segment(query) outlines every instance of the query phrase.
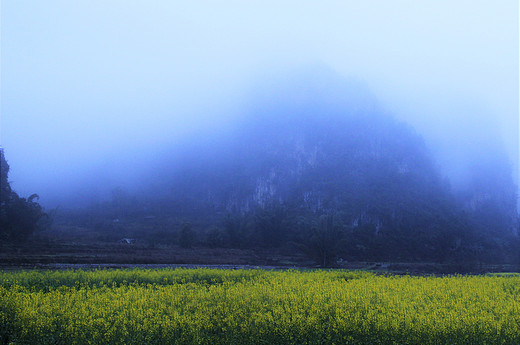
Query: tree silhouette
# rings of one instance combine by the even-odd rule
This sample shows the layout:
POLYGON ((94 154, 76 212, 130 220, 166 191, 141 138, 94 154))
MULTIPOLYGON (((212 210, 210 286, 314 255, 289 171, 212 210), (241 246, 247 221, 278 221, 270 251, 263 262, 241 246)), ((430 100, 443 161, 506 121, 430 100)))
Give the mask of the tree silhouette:
POLYGON ((44 213, 42 207, 38 204, 39 197, 36 193, 27 198, 22 198, 15 192, 11 188, 8 180, 9 166, 5 158, 3 149, 0 149, 0 218, 0 241, 22 241, 26 239, 37 230, 41 228, 43 224, 48 224, 48 215, 44 213))

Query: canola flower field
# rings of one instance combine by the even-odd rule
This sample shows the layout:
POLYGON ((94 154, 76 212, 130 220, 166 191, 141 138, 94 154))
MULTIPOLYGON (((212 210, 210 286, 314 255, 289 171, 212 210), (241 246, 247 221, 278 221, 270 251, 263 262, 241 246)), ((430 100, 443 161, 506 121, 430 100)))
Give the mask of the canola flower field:
POLYGON ((188 269, 166 269, 156 270, 133 269, 129 270, 0 272, 0 344, 520 344, 520 275, 427 277, 381 276, 365 272, 345 271, 295 271, 188 269))

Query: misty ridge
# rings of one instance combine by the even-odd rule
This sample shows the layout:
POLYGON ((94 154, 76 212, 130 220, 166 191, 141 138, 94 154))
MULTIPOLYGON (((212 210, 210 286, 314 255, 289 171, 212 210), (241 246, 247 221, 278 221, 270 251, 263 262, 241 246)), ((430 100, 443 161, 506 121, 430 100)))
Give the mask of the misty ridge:
MULTIPOLYGON (((47 210, 55 222, 51 226, 48 219, 28 232, 35 235, 75 229, 89 229, 97 240, 113 243, 125 237, 150 246, 164 245, 188 248, 267 248, 287 252, 298 252, 322 266, 334 266, 339 260, 418 261, 482 263, 517 263, 520 259, 519 219, 517 207, 517 192, 510 161, 500 145, 490 144, 477 161, 474 157, 458 167, 458 179, 452 178, 439 166, 438 159, 420 133, 388 112, 362 82, 344 78, 326 68, 310 68, 281 76, 249 91, 247 105, 236 118, 213 130, 201 131, 170 146, 153 151, 127 152, 114 159, 125 163, 116 174, 125 178, 113 181, 102 178, 115 173, 104 169, 84 180, 76 190, 67 192, 81 196, 76 201, 61 203, 56 210, 47 210)), ((2 240, 13 240, 17 235, 16 226, 6 226, 11 218, 3 212, 2 240)))

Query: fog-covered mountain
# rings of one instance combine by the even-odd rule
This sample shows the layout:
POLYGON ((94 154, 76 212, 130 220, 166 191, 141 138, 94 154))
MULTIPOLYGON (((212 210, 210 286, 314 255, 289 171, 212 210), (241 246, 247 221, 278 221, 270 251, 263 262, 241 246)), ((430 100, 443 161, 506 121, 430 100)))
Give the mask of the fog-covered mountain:
POLYGON ((421 136, 410 127, 386 113, 361 83, 339 79, 331 73, 319 72, 300 76, 278 87, 276 92, 258 95, 247 112, 225 135, 209 134, 199 138, 168 164, 164 164, 152 178, 158 187, 156 194, 167 211, 195 223, 206 219, 219 224, 230 217, 247 218, 242 241, 262 241, 279 245, 290 239, 300 239, 299 222, 334 214, 337 222, 350 239, 351 252, 384 253, 388 256, 408 258, 441 258, 488 250, 475 242, 489 226, 493 227, 485 236, 490 250, 505 244, 517 227, 514 205, 514 187, 510 177, 500 187, 494 188, 497 175, 484 182, 485 168, 475 169, 475 186, 453 193, 447 179, 443 178, 421 136), (268 234, 260 235, 256 225, 259 215, 270 218, 268 234))
MULTIPOLYGON (((328 70, 312 69, 284 77, 257 88, 234 121, 148 154, 122 158, 131 163, 124 168, 125 175, 140 182, 114 189, 101 179, 86 180, 83 186, 111 193, 111 201, 92 201, 90 206, 72 211, 63 210, 61 221, 103 233, 110 241, 126 235, 148 241, 191 246, 195 243, 211 246, 280 248, 284 250, 301 250, 312 256, 322 265, 331 265, 337 256, 360 260, 409 260, 514 262, 519 259, 518 216, 516 208, 516 190, 507 156, 497 147, 476 158, 468 176, 453 188, 441 171, 421 135, 411 127, 387 113, 362 83, 342 79, 328 70)), ((38 227, 34 221, 27 236, 38 227)), ((3 169, 2 180, 7 181, 7 170, 3 169)), ((34 203, 35 210, 41 213, 40 206, 34 203)))

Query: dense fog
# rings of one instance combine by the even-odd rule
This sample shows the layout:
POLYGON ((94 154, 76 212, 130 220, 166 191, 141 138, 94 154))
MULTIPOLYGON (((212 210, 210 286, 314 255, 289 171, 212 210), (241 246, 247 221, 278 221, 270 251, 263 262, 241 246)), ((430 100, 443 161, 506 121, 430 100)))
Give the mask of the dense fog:
POLYGON ((278 247, 291 241, 309 247, 303 234, 329 221, 348 231, 353 254, 426 258, 456 258, 456 250, 475 251, 478 243, 486 248, 510 250, 508 237, 518 235, 519 130, 518 107, 518 2, 431 1, 313 2, 281 2, 172 3, 168 2, 86 1, 73 2, 48 1, 27 3, 2 2, 1 142, 9 168, 9 186, 23 198, 37 192, 45 209, 87 210, 106 222, 154 217, 164 220, 161 226, 179 228, 182 221, 219 245, 248 246, 259 244, 278 247), (400 242, 414 231, 414 240, 405 246, 400 242), (393 243, 394 250, 381 250, 384 242, 393 243), (374 235, 375 240, 360 232, 361 228, 374 235))

